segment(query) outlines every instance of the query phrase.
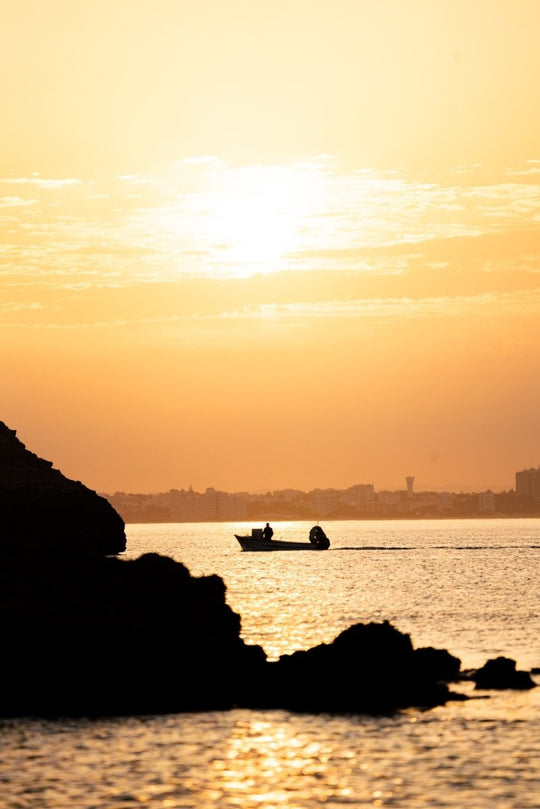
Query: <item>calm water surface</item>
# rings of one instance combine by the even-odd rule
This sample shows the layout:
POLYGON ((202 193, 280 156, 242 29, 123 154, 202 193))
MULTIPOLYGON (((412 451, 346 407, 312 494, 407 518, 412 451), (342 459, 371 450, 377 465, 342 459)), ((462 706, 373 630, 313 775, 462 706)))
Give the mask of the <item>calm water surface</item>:
MULTIPOLYGON (((448 807, 478 809, 537 809, 540 805, 540 687, 527 692, 472 692, 469 685, 460 687, 476 699, 427 711, 410 710, 393 717, 299 716, 285 712, 237 711, 91 721, 18 719, 0 722, 0 806, 57 809, 213 807, 311 809, 315 807, 448 807)), ((514 657, 520 669, 540 666, 539 570, 540 520, 338 522, 322 524, 333 543, 328 552, 255 554, 241 552, 232 534, 247 532, 251 524, 129 525, 127 558, 154 550, 184 562, 195 576, 218 572, 227 584, 227 602, 241 615, 244 640, 262 645, 269 658, 331 640, 354 622, 388 619, 400 630, 410 633, 414 646, 434 645, 460 656, 464 668, 478 666, 495 655, 514 657)), ((274 523, 275 537, 306 539, 311 523, 274 523)))

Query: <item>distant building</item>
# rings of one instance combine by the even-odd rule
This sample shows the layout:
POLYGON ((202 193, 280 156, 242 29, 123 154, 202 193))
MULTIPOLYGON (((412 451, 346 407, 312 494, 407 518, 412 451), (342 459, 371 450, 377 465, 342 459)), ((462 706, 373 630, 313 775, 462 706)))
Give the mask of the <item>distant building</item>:
POLYGON ((450 492, 437 492, 437 510, 440 512, 447 511, 451 511, 453 507, 454 503, 454 494, 450 492))
POLYGON ((495 494, 490 490, 486 490, 488 491, 483 492, 478 495, 478 501, 479 511, 482 513, 495 513, 495 494))
POLYGON ((378 492, 376 496, 377 507, 378 513, 401 513, 404 509, 402 492, 398 491, 383 490, 378 492))
POLYGON ((531 499, 535 502, 540 502, 540 467, 536 468, 525 469, 515 473, 516 487, 516 494, 519 496, 527 497, 531 499))
POLYGON ((234 494, 220 493, 218 513, 220 519, 231 520, 245 520, 247 516, 247 508, 248 494, 239 492, 234 494))
POLYGON ((358 484, 348 488, 340 495, 340 502, 346 506, 353 508, 356 512, 373 512, 375 509, 375 502, 376 498, 373 484, 358 484))

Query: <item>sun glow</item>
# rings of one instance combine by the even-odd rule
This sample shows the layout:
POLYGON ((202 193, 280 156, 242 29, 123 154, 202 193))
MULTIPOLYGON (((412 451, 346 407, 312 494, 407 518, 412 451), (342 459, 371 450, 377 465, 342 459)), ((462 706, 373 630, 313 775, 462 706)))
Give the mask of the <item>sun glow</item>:
POLYGON ((169 204, 147 211, 147 223, 160 242, 160 249, 182 256, 182 271, 186 271, 186 262, 196 262, 199 276, 209 274, 219 278, 245 277, 255 273, 266 274, 279 271, 291 266, 293 255, 302 249, 308 220, 325 209, 325 188, 316 172, 302 166, 253 166, 232 169, 216 160, 190 164, 189 173, 181 172, 173 178, 178 190, 169 204))
MULTIPOLYGON (((378 172, 367 168, 344 172, 334 157, 321 155, 313 159, 278 165, 232 167, 216 158, 182 160, 173 166, 166 179, 128 178, 125 182, 131 192, 136 183, 147 184, 148 194, 132 216, 128 242, 145 250, 145 260, 158 260, 161 272, 169 275, 189 277, 237 278, 295 270, 299 271, 344 269, 361 273, 373 267, 373 251, 397 245, 412 245, 442 238, 476 236, 488 226, 493 229, 493 218, 487 219, 492 209, 487 205, 472 204, 470 190, 401 178, 394 172, 378 172)), ((393 253, 388 257, 377 255, 378 268, 384 272, 401 273, 403 261, 393 253)), ((488 199, 486 189, 478 188, 479 199, 488 199)), ((524 191, 513 191, 522 205, 524 191)), ((507 182, 499 185, 511 195, 507 182)))

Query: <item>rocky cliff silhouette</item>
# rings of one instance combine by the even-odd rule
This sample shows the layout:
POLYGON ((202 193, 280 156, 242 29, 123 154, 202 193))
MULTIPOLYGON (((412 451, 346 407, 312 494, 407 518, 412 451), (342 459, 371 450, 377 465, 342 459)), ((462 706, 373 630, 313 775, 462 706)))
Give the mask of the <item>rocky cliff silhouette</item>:
POLYGON ((15 554, 48 556, 53 555, 107 555, 120 553, 126 549, 125 523, 107 500, 77 481, 68 479, 48 461, 27 450, 15 433, 0 421, 0 549, 15 554))

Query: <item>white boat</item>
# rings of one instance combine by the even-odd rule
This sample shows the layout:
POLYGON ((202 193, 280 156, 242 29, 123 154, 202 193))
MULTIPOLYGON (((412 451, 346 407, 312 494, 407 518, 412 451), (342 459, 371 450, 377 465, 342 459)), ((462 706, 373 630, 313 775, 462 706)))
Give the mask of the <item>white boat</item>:
POLYGON ((327 550, 331 543, 320 526, 314 526, 310 531, 308 542, 304 542, 284 540, 266 540, 263 536, 262 529, 252 529, 251 535, 234 535, 244 551, 267 552, 273 551, 310 550, 327 550))

